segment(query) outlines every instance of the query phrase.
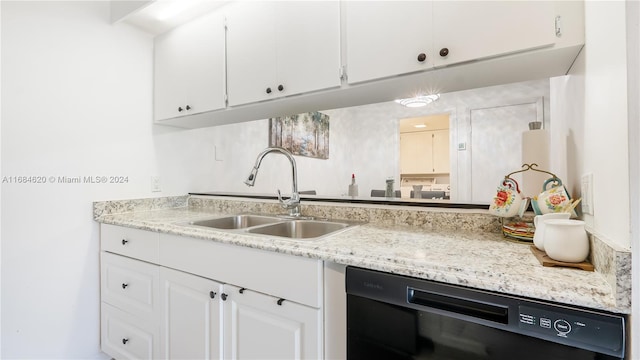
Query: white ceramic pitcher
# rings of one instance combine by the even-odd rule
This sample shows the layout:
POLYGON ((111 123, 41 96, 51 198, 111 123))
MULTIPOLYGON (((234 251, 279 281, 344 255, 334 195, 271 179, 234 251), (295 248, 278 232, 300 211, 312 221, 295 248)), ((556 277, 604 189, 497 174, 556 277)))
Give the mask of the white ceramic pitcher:
POLYGON ((576 263, 584 261, 587 257, 589 253, 589 242, 587 234, 585 230, 585 222, 580 220, 556 219, 545 221, 544 244, 545 250, 548 256, 553 259, 559 261, 576 263))
POLYGON ((545 235, 545 221, 553 219, 569 219, 571 215, 570 213, 549 213, 542 215, 538 215, 534 217, 534 221, 535 231, 533 241, 535 246, 540 250, 545 251, 544 243, 545 235))

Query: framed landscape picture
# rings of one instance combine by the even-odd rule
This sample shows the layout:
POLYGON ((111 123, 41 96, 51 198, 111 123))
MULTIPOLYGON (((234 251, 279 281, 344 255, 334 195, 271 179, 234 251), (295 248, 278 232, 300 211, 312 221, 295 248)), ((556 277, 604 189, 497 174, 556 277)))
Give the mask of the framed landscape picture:
POLYGON ((322 159, 329 159, 329 116, 318 112, 310 112, 300 114, 281 117, 269 118, 269 147, 281 147, 291 152, 292 154, 322 159))

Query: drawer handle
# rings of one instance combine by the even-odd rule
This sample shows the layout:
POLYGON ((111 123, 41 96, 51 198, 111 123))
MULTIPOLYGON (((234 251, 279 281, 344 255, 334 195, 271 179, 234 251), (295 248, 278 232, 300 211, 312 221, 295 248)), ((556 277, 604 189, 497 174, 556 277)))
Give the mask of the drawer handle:
POLYGON ((239 288, 239 293, 242 294, 243 294, 246 289, 247 288, 241 288, 240 290, 239 288))
POLYGON ((224 293, 223 294, 222 292, 221 297, 223 301, 226 301, 228 295, 224 293))
POLYGON ((126 283, 122 283, 122 289, 126 289, 127 285, 128 286, 130 285, 126 283))
POLYGON ((277 305, 282 306, 282 305, 285 300, 284 298, 279 298, 281 299, 277 300, 277 305))
POLYGON ((417 56, 417 60, 420 62, 424 62, 426 59, 426 55, 425 53, 421 53, 417 56))
POLYGON ((210 295, 209 293, 211 299, 214 299, 216 294, 216 292, 212 291, 210 291, 210 295))
POLYGON ((127 244, 129 241, 125 239, 122 239, 122 244, 123 246, 127 244))
POLYGON ((123 344, 126 345, 126 343, 130 340, 127 338, 123 338, 122 341, 123 344))

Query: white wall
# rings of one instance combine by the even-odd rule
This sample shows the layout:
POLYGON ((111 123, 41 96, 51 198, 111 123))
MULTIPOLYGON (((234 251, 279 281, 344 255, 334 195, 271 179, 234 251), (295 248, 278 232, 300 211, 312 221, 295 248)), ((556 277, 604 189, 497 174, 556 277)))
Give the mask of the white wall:
MULTIPOLYGON (((566 126, 558 135, 566 137, 566 149, 561 160, 566 160, 568 176, 574 186, 579 186, 581 175, 589 173, 593 174, 594 215, 583 215, 590 230, 613 245, 622 248, 631 248, 633 260, 633 283, 638 285, 640 248, 638 236, 638 206, 640 202, 637 186, 640 154, 637 140, 640 135, 638 124, 639 83, 638 70, 638 50, 640 7, 633 1, 628 2, 634 14, 627 14, 624 1, 597 2, 587 1, 585 7, 586 47, 572 67, 569 78, 551 80, 552 95, 561 94, 560 103, 551 105, 560 109, 566 126), (615 183, 616 195, 609 191, 611 183, 615 183), (626 27, 629 19, 634 22, 633 26, 626 27), (627 59, 627 49, 633 52, 627 59), (627 34, 627 30, 636 33, 627 34)), ((633 290, 630 345, 632 359, 640 358, 640 322, 639 289, 634 285, 633 290)))
POLYGON ((585 32, 586 44, 584 56, 585 104, 584 133, 583 173, 593 173, 593 195, 594 215, 585 215, 584 219, 596 234, 626 248, 630 247, 629 233, 630 229, 629 216, 629 174, 627 96, 626 32, 625 1, 586 1, 585 6, 585 32), (620 190, 614 197, 609 190, 612 183, 620 190))
MULTIPOLYGON (((630 184, 636 184, 640 178, 640 143, 636 140, 640 139, 640 2, 629 0, 625 3, 627 7, 627 40, 628 102, 629 152, 630 158, 629 167, 630 171, 629 176, 630 184)), ((631 231, 630 237, 632 253, 632 282, 640 285, 640 189, 636 186, 631 185, 630 190, 631 207, 630 205, 631 231)), ((633 286, 632 291, 632 313, 631 324, 632 358, 640 358, 640 286, 633 286)))
MULTIPOLYGON (((2 250, 1 252, 2 246, 2 220, 1 205, 0 208, 0 309, 2 308, 2 290, 1 282, 2 274, 2 250)), ((0 85, 0 159, 2 154, 1 147, 2 149, 1 132, 1 124, 2 94, 2 90, 0 85)), ((0 75, 2 71, 2 51, 1 40, 0 43, 0 75)), ((1 325, 0 328, 0 357, 2 353, 2 338, 1 325)), ((2 189, 0 186, 0 205, 2 202, 2 189)), ((2 311, 0 310, 0 324, 2 324, 2 311)), ((2 17, 2 6, 0 6, 0 20, 2 17)), ((0 161, 0 177, 2 176, 1 161, 0 161)), ((0 27, 0 40, 2 37, 1 25, 0 27)))
POLYGON ((128 176, 128 184, 22 184, 2 183, 2 310, 2 358, 97 358, 104 355, 99 352, 99 247, 98 224, 92 221, 92 201, 184 194, 212 181, 212 167, 204 165, 211 153, 203 153, 200 134, 152 126, 152 38, 128 25, 109 25, 109 3, 105 1, 63 2, 1 1, 2 69, 1 156, 2 176, 128 176), (150 175, 161 175, 163 193, 150 193, 150 175))

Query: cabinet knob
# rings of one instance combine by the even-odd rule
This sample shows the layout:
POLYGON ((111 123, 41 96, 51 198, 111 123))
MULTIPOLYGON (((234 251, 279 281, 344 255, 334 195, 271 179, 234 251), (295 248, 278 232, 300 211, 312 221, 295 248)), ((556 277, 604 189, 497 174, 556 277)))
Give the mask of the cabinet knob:
POLYGON ((449 53, 449 49, 447 48, 443 48, 439 51, 439 55, 442 57, 446 57, 449 53))
POLYGON ((181 112, 185 110, 181 107, 178 107, 178 111, 181 112))
POLYGON ((188 105, 186 105, 186 110, 191 110, 191 107, 188 105))
POLYGON ((212 291, 210 291, 210 295, 209 293, 211 299, 214 299, 216 294, 216 292, 212 291))
POLYGON ((245 288, 241 288, 239 289, 239 293, 242 293, 240 294, 245 293, 243 292, 247 289, 245 288))
POLYGON ((277 300, 277 305, 282 306, 282 303, 286 300, 283 298, 279 298, 281 299, 277 300))
POLYGON ((273 91, 271 89, 269 86, 266 90, 266 93, 269 94, 273 91))
POLYGON ((122 341, 123 344, 126 345, 126 343, 130 340, 127 338, 123 338, 122 341))
POLYGON ((424 62, 426 59, 426 54, 424 53, 420 53, 417 58, 418 61, 420 62, 424 62))
POLYGON ((221 295, 222 300, 225 301, 226 301, 226 300, 228 296, 227 294, 223 293, 221 295))
POLYGON ((122 239, 122 245, 126 245, 129 241, 125 239, 122 239))
POLYGON ((126 289, 127 285, 128 286, 130 285, 126 283, 122 283, 122 289, 126 289))
POLYGON ((278 85, 278 89, 279 91, 283 91, 284 90, 284 86, 282 85, 278 85))

